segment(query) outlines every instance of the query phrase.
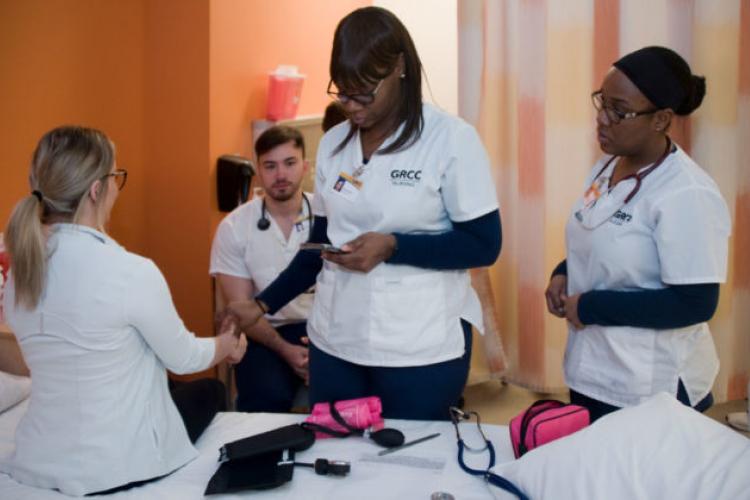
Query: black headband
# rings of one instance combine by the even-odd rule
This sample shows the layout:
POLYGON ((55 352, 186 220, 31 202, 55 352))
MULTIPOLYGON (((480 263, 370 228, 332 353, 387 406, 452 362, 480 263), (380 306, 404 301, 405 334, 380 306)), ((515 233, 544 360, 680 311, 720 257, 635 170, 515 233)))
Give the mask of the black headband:
POLYGON ((625 55, 612 65, 626 75, 651 102, 659 109, 672 109, 676 114, 687 115, 700 105, 705 93, 705 79, 692 74, 690 67, 682 57, 672 50, 664 47, 650 46, 625 55))

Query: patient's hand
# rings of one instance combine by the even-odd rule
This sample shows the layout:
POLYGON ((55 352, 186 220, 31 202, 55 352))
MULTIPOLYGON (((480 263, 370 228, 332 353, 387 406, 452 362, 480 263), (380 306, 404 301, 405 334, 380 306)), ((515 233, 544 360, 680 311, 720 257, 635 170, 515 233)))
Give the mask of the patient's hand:
POLYGON ((215 335, 230 334, 237 336, 239 336, 240 332, 237 319, 229 310, 225 309, 225 310, 217 312, 214 319, 214 323, 215 335))
MULTIPOLYGON (((279 351, 281 355, 293 370, 298 377, 302 378, 307 384, 309 376, 308 372, 309 356, 309 351, 308 347, 298 345, 287 342, 286 341, 279 351)), ((308 342, 307 337, 302 338, 303 343, 307 344, 308 342)))

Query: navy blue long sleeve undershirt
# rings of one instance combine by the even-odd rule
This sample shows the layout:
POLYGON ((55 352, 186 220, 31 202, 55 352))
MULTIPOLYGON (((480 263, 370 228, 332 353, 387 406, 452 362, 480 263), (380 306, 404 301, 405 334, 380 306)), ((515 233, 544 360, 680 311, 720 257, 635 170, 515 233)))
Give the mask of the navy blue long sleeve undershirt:
POLYGON ((495 210, 477 218, 463 222, 452 222, 452 230, 435 234, 412 234, 394 233, 397 243, 397 251, 386 261, 391 264, 404 264, 424 268, 444 270, 453 269, 465 269, 488 266, 494 263, 499 255, 502 243, 502 231, 499 210, 495 210))
MULTIPOLYGON (((621 291, 595 290, 582 293, 578 303, 578 315, 581 322, 586 325, 591 324, 606 326, 628 326, 644 328, 663 329, 680 328, 710 320, 715 312, 719 300, 719 283, 684 285, 669 285, 665 288, 656 290, 621 291)), ((567 274, 566 261, 562 261, 553 272, 553 276, 557 274, 567 274)))
MULTIPOLYGON (((396 233, 396 252, 386 261, 390 264, 410 265, 423 268, 444 270, 451 269, 465 269, 490 265, 495 262, 500 252, 502 241, 500 212, 496 210, 469 221, 454 223, 451 230, 436 234, 408 234, 396 233)), ((269 312, 273 314, 315 283, 316 278, 322 267, 322 261, 318 252, 300 251, 285 270, 264 290, 257 297, 269 307, 269 312)), ((327 218, 316 216, 314 220, 310 238, 310 242, 328 243, 327 232, 327 218)))

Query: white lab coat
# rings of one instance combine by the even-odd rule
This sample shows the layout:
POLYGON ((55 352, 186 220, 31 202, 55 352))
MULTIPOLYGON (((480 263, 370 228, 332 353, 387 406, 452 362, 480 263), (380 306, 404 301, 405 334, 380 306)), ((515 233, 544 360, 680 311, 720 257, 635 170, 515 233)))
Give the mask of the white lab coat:
POLYGON ((15 452, 0 468, 19 482, 42 488, 58 489, 68 495, 81 495, 163 475, 182 466, 197 456, 167 387, 167 368, 177 373, 192 373, 209 367, 215 352, 214 338, 197 338, 186 329, 176 312, 165 280, 152 261, 128 252, 104 234, 84 226, 57 224, 50 238, 47 280, 40 304, 32 311, 14 307, 15 290, 12 276, 6 289, 5 306, 7 321, 17 337, 32 376, 32 392, 28 410, 17 428, 15 452))

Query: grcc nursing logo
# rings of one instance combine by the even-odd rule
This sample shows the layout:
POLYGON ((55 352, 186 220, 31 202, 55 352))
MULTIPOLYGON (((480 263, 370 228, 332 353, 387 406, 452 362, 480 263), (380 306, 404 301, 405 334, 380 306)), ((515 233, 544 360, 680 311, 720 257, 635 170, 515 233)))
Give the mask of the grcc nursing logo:
POLYGON ((390 176, 392 184, 395 185, 409 186, 412 187, 416 185, 421 179, 422 170, 403 170, 395 169, 390 172, 390 176))
POLYGON ((621 225, 625 223, 629 223, 632 219, 632 215, 622 211, 618 209, 616 213, 610 218, 610 222, 616 225, 621 225))

